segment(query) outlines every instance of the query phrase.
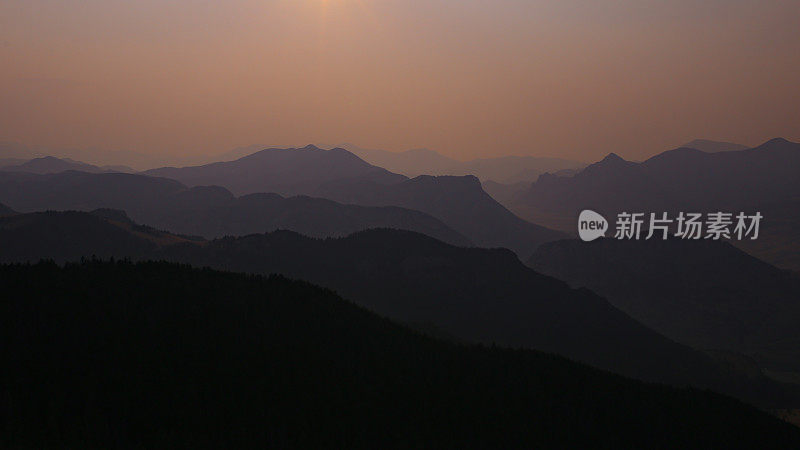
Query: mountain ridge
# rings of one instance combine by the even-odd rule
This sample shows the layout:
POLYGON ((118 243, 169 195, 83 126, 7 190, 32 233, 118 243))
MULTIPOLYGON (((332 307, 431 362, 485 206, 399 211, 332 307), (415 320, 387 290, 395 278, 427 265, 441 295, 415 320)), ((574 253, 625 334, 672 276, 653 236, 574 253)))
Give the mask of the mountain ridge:
POLYGON ((268 231, 283 228, 293 229, 312 236, 345 235, 361 229, 380 227, 407 228, 429 234, 448 242, 465 246, 474 245, 471 241, 436 218, 419 211, 398 207, 370 207, 342 204, 330 200, 307 197, 295 197, 285 198, 276 194, 236 197, 222 186, 189 188, 175 180, 131 174, 94 174, 73 171, 47 175, 0 172, 0 197, 13 208, 22 212, 49 210, 94 210, 100 208, 122 209, 136 221, 181 234, 204 236, 208 238, 268 231))
MULTIPOLYGON (((188 239, 163 245, 127 231, 128 236, 115 237, 127 229, 116 224, 86 226, 73 218, 78 217, 97 225, 101 218, 84 213, 50 213, 0 218, 0 241, 5 249, 2 262, 36 261, 42 258, 65 261, 91 255, 138 260, 163 260, 242 273, 277 274, 302 279, 335 291, 350 300, 390 319, 409 324, 429 324, 445 335, 468 341, 536 349, 561 354, 582 362, 636 378, 679 385, 691 384, 722 391, 763 404, 784 406, 792 401, 783 388, 765 379, 744 378, 723 368, 710 358, 687 347, 675 343, 641 325, 592 292, 572 289, 563 282, 526 268, 510 250, 456 247, 414 232, 383 229, 364 231, 342 238, 313 239, 294 232, 282 231, 198 242, 188 239), (2 226, 28 220, 27 226, 2 226), (68 218, 70 223, 57 225, 68 218)), ((141 232, 152 235, 147 227, 141 232)))
POLYGON ((800 341, 800 332, 796 331, 796 324, 800 319, 800 279, 787 271, 781 270, 744 252, 727 242, 704 240, 697 241, 677 239, 637 241, 602 238, 592 242, 573 240, 556 241, 542 245, 526 263, 536 270, 566 280, 572 287, 583 286, 601 294, 619 308, 646 325, 677 341, 700 349, 732 351, 756 358, 764 369, 800 372, 800 352, 796 351, 794 342, 800 341))
POLYGON ((4 445, 14 448, 43 448, 54 442, 71 448, 164 448, 188 446, 195 448, 263 448, 278 445, 295 448, 392 448, 434 445, 445 448, 579 447, 610 448, 649 446, 656 435, 664 447, 787 448, 800 442, 800 431, 785 422, 727 397, 704 391, 640 383, 538 352, 450 344, 425 337, 356 306, 326 289, 276 276, 250 276, 157 262, 140 263, 87 261, 60 267, 48 262, 30 266, 0 266, 0 279, 8 295, 0 299, 0 335, 6 343, 0 353, 10 366, 0 377, 12 386, 3 412, 10 419, 0 422, 4 445))
POLYGON ((147 170, 142 174, 175 179, 189 186, 204 185, 221 185, 238 195, 265 192, 273 192, 283 195, 313 195, 320 184, 331 181, 345 179, 366 179, 379 183, 393 183, 403 181, 404 176, 391 173, 387 170, 367 163, 346 150, 338 148, 329 150, 324 150, 312 145, 301 148, 282 149, 278 148, 266 149, 232 161, 223 161, 204 165, 179 168, 171 167, 147 170))

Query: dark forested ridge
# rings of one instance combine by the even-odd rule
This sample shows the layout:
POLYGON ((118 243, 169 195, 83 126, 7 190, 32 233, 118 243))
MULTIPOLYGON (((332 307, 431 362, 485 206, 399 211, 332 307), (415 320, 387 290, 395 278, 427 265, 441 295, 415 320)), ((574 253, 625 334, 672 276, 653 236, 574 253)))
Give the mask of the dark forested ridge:
POLYGON ((541 353, 450 344, 423 337, 342 300, 330 291, 280 277, 266 278, 196 269, 167 263, 88 262, 61 267, 48 262, 32 266, 0 266, 0 280, 5 295, 0 299, 0 352, 7 369, 0 373, 0 445, 9 448, 176 448, 535 448, 543 447, 642 448, 791 448, 800 445, 800 430, 734 400, 707 392, 643 384, 541 353))
POLYGON ((122 211, 102 209, 89 213, 74 211, 56 212, 52 211, 26 214, 18 214, 0 217, 0 262, 35 262, 41 259, 53 260, 60 263, 80 260, 85 257, 112 258, 128 258, 137 259, 146 258, 160 246, 183 242, 206 242, 200 238, 176 235, 133 223, 122 211))
POLYGON ((205 245, 181 244, 161 248, 155 254, 156 258, 240 272, 266 274, 279 273, 334 289, 346 298, 392 319, 414 324, 431 324, 447 334, 466 340, 549 351, 618 373, 644 380, 708 387, 764 405, 793 405, 798 403, 798 397, 762 377, 748 378, 726 372, 707 356, 684 345, 680 345, 642 325, 611 305, 605 299, 586 289, 572 289, 565 283, 528 269, 509 251, 454 247, 420 234, 395 230, 369 230, 339 239, 312 239, 287 231, 214 240, 205 245))
POLYGON ((0 262, 35 262, 42 258, 73 262, 85 256, 167 260, 240 272, 265 274, 278 273, 334 289, 342 296, 389 318, 416 326, 433 327, 436 333, 463 340, 550 351, 612 371, 645 380, 713 388, 763 406, 782 407, 798 405, 797 396, 762 377, 753 379, 729 373, 706 355, 671 341, 635 321, 589 290, 572 290, 564 283, 526 268, 510 251, 455 247, 420 234, 395 230, 371 230, 340 239, 313 239, 288 231, 209 241, 196 241, 127 222, 121 212, 101 211, 90 214, 75 212, 53 212, 19 215, 0 219, 0 262))

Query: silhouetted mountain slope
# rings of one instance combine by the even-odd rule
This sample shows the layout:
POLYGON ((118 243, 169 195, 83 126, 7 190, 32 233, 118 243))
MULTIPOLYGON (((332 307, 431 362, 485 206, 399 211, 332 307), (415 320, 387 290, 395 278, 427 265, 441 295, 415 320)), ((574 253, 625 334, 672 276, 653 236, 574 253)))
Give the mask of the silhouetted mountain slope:
POLYGON ((331 448, 525 448, 590 446, 594 448, 788 448, 800 444, 800 430, 732 399, 705 392, 642 384, 541 353, 449 344, 423 337, 350 304, 329 291, 279 277, 264 278, 194 269, 165 263, 86 263, 79 265, 0 266, 0 282, 7 294, 0 301, 1 356, 9 367, 0 374, 4 391, 0 437, 4 447, 159 448, 331 448))
POLYGON ((736 213, 743 211, 750 213, 770 209, 770 215, 763 211, 762 236, 756 243, 735 243, 769 262, 799 270, 800 261, 790 256, 800 254, 800 246, 788 246, 800 239, 800 223, 792 210, 800 195, 800 144, 774 138, 758 147, 741 151, 729 151, 712 154, 689 148, 681 148, 662 153, 641 163, 628 162, 612 154, 572 177, 543 176, 526 192, 518 194, 514 200, 514 211, 526 218, 557 229, 574 232, 579 212, 584 209, 592 209, 610 218, 623 211, 634 212, 727 212, 736 213), (792 254, 780 255, 782 249, 792 254))
POLYGON ((588 208, 601 212, 638 211, 673 211, 679 209, 685 211, 726 210, 756 207, 761 204, 800 196, 800 145, 781 139, 773 139, 754 149, 709 154, 692 148, 682 148, 664 152, 641 163, 627 162, 612 153, 601 161, 591 165, 573 177, 542 176, 519 200, 528 206, 542 211, 577 217, 578 211, 588 208))
POLYGON ((16 213, 14 210, 3 204, 0 204, 0 216, 2 216, 11 215, 16 213))
POLYGON ((109 148, 90 148, 56 147, 36 145, 31 146, 20 143, 10 142, 0 142, 0 165, 3 159, 17 159, 15 163, 8 165, 17 165, 36 158, 51 156, 67 161, 89 161, 93 164, 109 171, 118 172, 133 172, 135 168, 139 170, 171 164, 175 161, 188 159, 184 157, 166 155, 163 151, 155 154, 149 154, 123 150, 116 150, 109 148))
POLYGON ((145 258, 160 246, 184 242, 200 242, 199 240, 171 234, 135 224, 122 211, 108 210, 98 210, 90 213, 72 211, 62 212, 44 212, 0 217, 0 262, 35 262, 43 258, 60 262, 77 261, 84 257, 115 258, 145 258))
POLYGON ((304 197, 284 198, 274 194, 256 194, 237 198, 222 187, 198 187, 190 189, 176 181, 163 178, 124 174, 92 174, 74 171, 51 175, 38 175, 18 173, 0 173, 0 199, 19 211, 62 210, 92 210, 100 208, 124 209, 135 221, 178 233, 212 237, 257 233, 281 229, 290 229, 315 237, 339 236, 374 227, 398 228, 421 232, 457 245, 471 245, 470 241, 438 220, 424 213, 396 207, 374 208, 341 204, 328 200, 304 197))
MULTIPOLYGON (((343 239, 316 240, 288 232, 169 245, 150 239, 137 245, 141 236, 119 225, 121 221, 111 214, 110 225, 99 225, 97 218, 110 216, 107 212, 99 212, 77 221, 76 217, 87 213, 53 213, 31 214, 16 218, 17 227, 0 227, 0 241, 7 249, 0 252, 1 262, 23 262, 41 259, 78 260, 78 253, 119 258, 168 260, 235 271, 266 274, 278 273, 311 281, 336 290, 345 297, 394 320, 435 329, 437 335, 452 336, 458 339, 538 349, 557 353, 613 371, 647 380, 710 387, 763 405, 788 406, 795 404, 792 395, 762 379, 752 380, 725 373, 711 359, 648 330, 588 290, 572 290, 562 282, 539 274, 524 266, 510 251, 457 248, 417 233, 387 230, 365 231, 343 239), (131 236, 116 236, 126 230, 131 236)), ((142 226, 144 235, 154 235, 154 230, 142 226)))
POLYGON ((159 222, 162 226, 189 234, 198 234, 209 237, 217 237, 227 235, 244 235, 258 232, 285 229, 315 237, 343 236, 361 230, 373 228, 392 228, 416 231, 459 246, 472 246, 471 241, 435 218, 421 212, 393 206, 381 207, 368 207, 342 204, 329 200, 302 196, 287 198, 274 194, 253 194, 226 201, 211 208, 191 208, 187 206, 197 202, 195 194, 199 188, 193 188, 177 195, 176 203, 183 205, 159 222))
POLYGON ((313 240, 288 231, 213 241, 204 246, 180 245, 166 247, 157 252, 158 258, 235 271, 262 273, 279 273, 303 279, 334 289, 342 295, 374 311, 405 323, 432 324, 446 334, 473 341, 531 348, 558 353, 592 365, 641 379, 711 387, 757 401, 792 401, 763 381, 742 380, 724 373, 707 357, 675 343, 647 329, 587 290, 571 290, 563 283, 525 268, 508 250, 493 250, 456 248, 415 233, 386 230, 372 230, 341 239, 313 240))
POLYGON ((460 177, 441 176, 443 177, 420 176, 401 183, 382 185, 365 181, 358 182, 344 181, 323 185, 317 192, 318 196, 346 203, 374 206, 396 205, 425 212, 439 219, 467 237, 478 246, 508 248, 522 255, 529 255, 539 244, 563 237, 561 233, 522 220, 497 202, 483 190, 478 179, 472 176, 460 177))
POLYGON ((113 172, 119 172, 128 173, 134 170, 124 166, 109 166, 101 167, 65 158, 64 159, 48 156, 34 159, 15 165, 3 166, 0 170, 41 174, 57 173, 72 170, 94 173, 113 172))
POLYGON ((180 169, 168 168, 146 171, 150 175, 173 178, 191 186, 212 184, 222 186, 238 194, 265 192, 284 194, 301 194, 331 199, 342 203, 369 206, 396 206, 421 211, 437 218, 479 246, 507 247, 527 257, 539 243, 564 237, 559 233, 521 220, 485 193, 475 177, 437 177, 423 176, 411 179, 368 164, 345 149, 323 150, 310 146, 302 149, 275 149, 265 150, 234 161, 180 169))
POLYGON ((701 349, 730 350, 754 356, 768 368, 800 371, 800 351, 797 347, 800 337, 800 278, 761 261, 724 242, 714 241, 656 240, 640 241, 600 239, 589 243, 576 240, 552 242, 540 247, 527 263, 534 269, 567 281, 575 287, 585 286, 602 295, 619 308, 649 327, 679 342, 701 349))
POLYGON ((276 193, 287 196, 302 195, 312 195, 319 186, 327 182, 345 179, 362 179, 384 184, 400 182, 406 177, 394 174, 382 168, 370 165, 351 153, 341 148, 326 150, 311 146, 300 149, 266 149, 234 161, 213 163, 201 166, 178 168, 163 168, 150 170, 142 173, 148 175, 175 179, 189 186, 208 185, 217 185, 225 187, 237 195, 256 193, 276 193))
POLYGON ((750 147, 743 145, 734 143, 715 141, 703 139, 696 139, 681 146, 683 147, 697 149, 707 153, 713 153, 729 151, 738 151, 747 149, 750 147))
POLYGON ((9 206, 21 212, 29 212, 47 210, 91 210, 101 208, 112 208, 124 210, 136 220, 141 221, 148 212, 161 207, 160 202, 172 195, 187 188, 175 180, 120 173, 93 174, 75 171, 69 171, 56 174, 40 175, 36 174, 0 172, 0 199, 9 206))

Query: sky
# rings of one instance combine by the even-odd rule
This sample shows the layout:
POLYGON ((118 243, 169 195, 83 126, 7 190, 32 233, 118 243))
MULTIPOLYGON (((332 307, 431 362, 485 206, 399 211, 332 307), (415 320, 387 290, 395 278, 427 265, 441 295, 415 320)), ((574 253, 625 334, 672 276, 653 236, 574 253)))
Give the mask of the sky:
POLYGON ((111 149, 180 157, 218 153, 249 145, 301 146, 310 143, 354 143, 361 147, 394 150, 429 148, 459 159, 508 155, 556 156, 591 162, 612 151, 630 159, 640 159, 700 137, 754 145, 778 136, 800 141, 800 4, 795 0, 545 0, 91 0, 0 0, 0 140, 39 146, 111 149))

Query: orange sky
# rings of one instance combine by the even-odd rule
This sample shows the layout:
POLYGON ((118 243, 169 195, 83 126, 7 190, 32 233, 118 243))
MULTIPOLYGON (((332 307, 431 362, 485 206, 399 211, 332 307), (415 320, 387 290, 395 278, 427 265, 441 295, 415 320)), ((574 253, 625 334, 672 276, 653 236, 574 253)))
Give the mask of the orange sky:
POLYGON ((92 147, 178 155, 221 153, 237 146, 352 142, 362 147, 400 150, 424 146, 461 159, 520 153, 594 160, 613 150, 629 158, 642 158, 698 137, 755 145, 776 135, 800 141, 800 6, 797 1, 693 0, 616 0, 612 1, 456 0, 6 0, 0 3, 0 140, 57 147, 92 147))

